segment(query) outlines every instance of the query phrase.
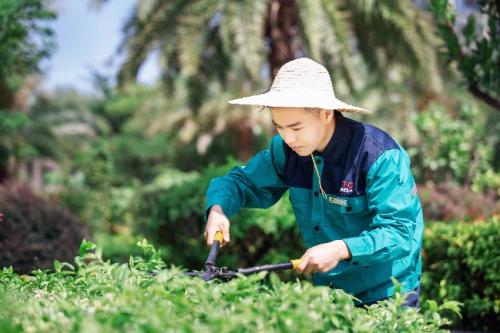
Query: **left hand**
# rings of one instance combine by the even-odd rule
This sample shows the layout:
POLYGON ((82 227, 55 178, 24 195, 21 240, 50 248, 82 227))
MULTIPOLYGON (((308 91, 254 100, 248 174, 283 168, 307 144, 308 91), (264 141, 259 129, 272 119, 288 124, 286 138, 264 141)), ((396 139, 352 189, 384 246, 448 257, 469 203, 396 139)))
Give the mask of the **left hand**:
POLYGON ((351 259, 351 254, 345 242, 341 240, 336 240, 331 242, 320 244, 308 249, 301 258, 301 262, 297 269, 298 272, 307 274, 315 272, 326 272, 336 267, 339 261, 351 259))

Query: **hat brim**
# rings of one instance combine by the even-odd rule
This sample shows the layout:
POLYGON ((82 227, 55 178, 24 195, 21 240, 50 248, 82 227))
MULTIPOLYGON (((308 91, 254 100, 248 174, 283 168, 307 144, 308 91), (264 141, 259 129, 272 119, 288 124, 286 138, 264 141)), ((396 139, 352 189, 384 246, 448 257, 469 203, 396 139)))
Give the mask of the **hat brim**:
POLYGON ((283 96, 282 94, 270 92, 231 100, 227 103, 234 105, 249 105, 271 107, 286 107, 309 108, 320 108, 330 110, 336 110, 346 112, 369 114, 372 112, 371 111, 342 102, 334 97, 326 98, 323 96, 315 96, 300 94, 283 96))

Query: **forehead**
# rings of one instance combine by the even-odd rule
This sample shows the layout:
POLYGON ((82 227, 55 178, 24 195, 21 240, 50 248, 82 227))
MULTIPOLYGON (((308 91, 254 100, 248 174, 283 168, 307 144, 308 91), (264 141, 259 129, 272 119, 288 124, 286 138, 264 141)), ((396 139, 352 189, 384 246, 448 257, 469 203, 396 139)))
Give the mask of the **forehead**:
POLYGON ((281 125, 285 125, 289 123, 297 122, 306 121, 312 118, 312 111, 304 108, 276 108, 272 107, 271 110, 273 121, 276 124, 281 125))

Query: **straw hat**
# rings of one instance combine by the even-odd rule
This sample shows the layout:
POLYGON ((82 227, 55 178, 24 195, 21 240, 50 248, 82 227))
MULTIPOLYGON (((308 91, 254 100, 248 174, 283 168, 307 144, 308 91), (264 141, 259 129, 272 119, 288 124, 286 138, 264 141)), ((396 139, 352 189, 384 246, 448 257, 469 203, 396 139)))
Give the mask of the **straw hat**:
POLYGON ((371 111, 342 102, 335 97, 332 82, 329 74, 326 68, 320 64, 308 58, 301 58, 291 61, 283 65, 277 74, 269 91, 265 93, 237 99, 229 101, 230 104, 243 105, 254 105, 272 107, 297 107, 318 108, 343 111, 344 112, 371 113, 371 111))

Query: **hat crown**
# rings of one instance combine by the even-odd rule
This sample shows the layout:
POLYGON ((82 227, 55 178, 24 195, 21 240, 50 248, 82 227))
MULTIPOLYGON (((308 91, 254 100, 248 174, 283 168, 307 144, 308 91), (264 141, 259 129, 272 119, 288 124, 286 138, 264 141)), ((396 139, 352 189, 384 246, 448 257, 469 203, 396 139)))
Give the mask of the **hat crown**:
POLYGON ((269 91, 261 94, 230 100, 229 103, 239 105, 254 105, 271 107, 310 108, 320 108, 328 110, 339 110, 345 112, 350 112, 371 113, 368 110, 348 104, 336 98, 334 93, 332 81, 329 73, 324 66, 308 58, 299 58, 286 63, 280 69, 277 74, 269 91))
POLYGON ((308 58, 301 58, 290 61, 281 67, 276 76, 270 89, 270 92, 294 91, 299 92, 309 91, 315 94, 327 94, 333 97, 334 94, 332 82, 329 74, 326 68, 320 64, 308 58))

